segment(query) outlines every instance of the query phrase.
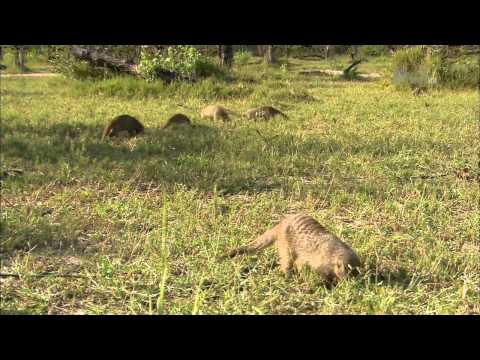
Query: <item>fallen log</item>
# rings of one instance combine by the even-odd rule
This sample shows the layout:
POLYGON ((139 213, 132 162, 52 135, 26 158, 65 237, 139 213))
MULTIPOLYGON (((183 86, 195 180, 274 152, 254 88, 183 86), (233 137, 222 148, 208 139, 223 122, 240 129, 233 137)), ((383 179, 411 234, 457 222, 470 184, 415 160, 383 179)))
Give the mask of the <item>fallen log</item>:
POLYGON ((343 73, 346 77, 350 72, 351 70, 362 62, 362 60, 356 60, 358 61, 354 61, 348 68, 343 71, 343 73))
MULTIPOLYGON (((70 48, 70 53, 75 59, 86 61, 93 67, 105 67, 115 72, 128 74, 132 76, 139 77, 140 73, 138 72, 137 65, 126 61, 117 59, 104 53, 100 53, 96 51, 74 46, 70 48)), ((163 69, 158 69, 156 73, 157 77, 166 82, 169 83, 176 79, 189 80, 181 77, 175 72, 163 69)))

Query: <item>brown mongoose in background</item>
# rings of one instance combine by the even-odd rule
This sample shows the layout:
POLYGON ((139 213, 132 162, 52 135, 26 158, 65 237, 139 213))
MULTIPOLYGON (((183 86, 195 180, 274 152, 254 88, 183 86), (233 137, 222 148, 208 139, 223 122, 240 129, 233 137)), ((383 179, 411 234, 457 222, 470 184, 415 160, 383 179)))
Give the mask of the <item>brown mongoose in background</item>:
POLYGON ((249 110, 245 113, 245 115, 248 119, 262 119, 267 120, 276 116, 279 115, 283 116, 284 118, 288 119, 288 118, 285 114, 278 110, 270 106, 264 106, 249 110))
POLYGON ((162 128, 163 129, 176 125, 192 125, 192 123, 191 121, 186 115, 182 114, 176 114, 172 116, 162 128))
POLYGON ((128 135, 132 137, 144 132, 144 127, 138 120, 133 117, 129 115, 121 115, 114 118, 104 130, 102 136, 102 142, 107 137, 119 136, 122 133, 128 133, 128 135))
POLYGON ((206 107, 201 111, 201 117, 202 119, 207 118, 213 119, 215 121, 220 120, 220 119, 224 121, 229 121, 231 120, 229 114, 229 112, 233 114, 234 113, 230 111, 221 106, 215 105, 210 105, 206 107))
POLYGON ((285 217, 281 222, 249 244, 232 251, 222 258, 233 257, 242 254, 256 253, 275 243, 279 257, 280 270, 288 275, 293 265, 300 271, 306 264, 320 274, 330 283, 335 283, 345 277, 351 270, 360 267, 361 263, 359 258, 353 250, 336 236, 328 231, 312 217, 304 214, 293 214, 285 217))

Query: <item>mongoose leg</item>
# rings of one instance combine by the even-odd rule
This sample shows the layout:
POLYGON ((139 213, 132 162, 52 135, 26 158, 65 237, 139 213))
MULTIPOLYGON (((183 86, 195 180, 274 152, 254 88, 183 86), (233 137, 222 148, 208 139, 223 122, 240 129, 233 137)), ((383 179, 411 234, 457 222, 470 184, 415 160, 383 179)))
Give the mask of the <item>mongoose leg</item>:
POLYGON ((277 249, 277 250, 279 257, 279 261, 280 269, 285 275, 289 275, 290 272, 292 268, 294 261, 294 259, 291 253, 289 248, 283 244, 278 244, 277 249))
POLYGON ((298 272, 301 272, 303 268, 305 265, 305 261, 303 259, 297 258, 295 261, 295 266, 298 272))
POLYGON ((345 277, 347 272, 344 265, 340 263, 336 263, 334 266, 334 272, 336 277, 335 281, 341 280, 345 277))

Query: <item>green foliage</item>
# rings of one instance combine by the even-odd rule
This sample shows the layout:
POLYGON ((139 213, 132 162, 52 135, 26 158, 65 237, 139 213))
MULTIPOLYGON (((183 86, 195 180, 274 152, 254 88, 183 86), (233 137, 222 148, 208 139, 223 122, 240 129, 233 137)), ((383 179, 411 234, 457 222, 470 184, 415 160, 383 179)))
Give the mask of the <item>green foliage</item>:
POLYGON ((74 58, 70 55, 65 47, 58 46, 53 49, 50 61, 49 62, 52 66, 54 72, 62 74, 68 78, 80 80, 105 79, 111 78, 117 74, 108 68, 100 67, 95 67, 85 61, 81 61, 74 58))
POLYGON ((474 57, 460 59, 456 61, 449 61, 447 60, 442 63, 437 56, 436 65, 438 82, 449 88, 474 88, 479 86, 480 69, 479 68, 478 59, 472 58, 474 57))
POLYGON ((174 72, 183 78, 190 79, 194 79, 198 76, 197 71, 201 58, 201 54, 195 47, 187 45, 179 45, 177 46, 172 46, 167 48, 166 52, 160 50, 153 54, 147 51, 143 50, 141 54, 138 69, 141 75, 148 81, 155 81, 158 77, 158 72, 162 70, 166 70, 174 72))
POLYGON ((361 57, 370 56, 372 57, 381 56, 387 55, 389 51, 387 46, 385 45, 361 45, 359 48, 359 52, 361 56, 361 57))
POLYGON ((478 62, 473 57, 455 58, 449 58, 445 48, 424 48, 417 46, 415 47, 407 48, 397 51, 393 59, 392 65, 393 71, 393 82, 397 87, 424 88, 430 88, 447 87, 451 88, 474 87, 478 87, 479 71, 478 62))
POLYGON ((218 63, 214 62, 211 58, 201 57, 197 62, 195 71, 197 78, 205 78, 213 76, 213 77, 221 79, 227 79, 229 75, 225 67, 221 67, 218 63))
POLYGON ((413 73, 419 69, 423 64, 425 59, 425 54, 424 50, 420 47, 410 47, 412 48, 407 48, 397 51, 394 56, 392 62, 393 69, 399 72, 413 73))
POLYGON ((239 50, 241 51, 237 51, 234 55, 234 63, 240 65, 244 65, 248 64, 251 59, 252 59, 252 55, 250 51, 246 50, 239 50))

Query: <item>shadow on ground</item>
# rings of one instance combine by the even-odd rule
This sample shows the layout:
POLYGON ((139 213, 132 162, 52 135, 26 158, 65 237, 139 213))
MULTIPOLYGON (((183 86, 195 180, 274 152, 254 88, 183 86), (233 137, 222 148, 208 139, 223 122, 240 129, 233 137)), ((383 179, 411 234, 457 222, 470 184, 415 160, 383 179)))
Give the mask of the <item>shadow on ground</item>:
MULTIPOLYGON (((212 191, 215 184, 219 193, 226 194, 273 191, 284 186, 289 177, 315 179, 319 176, 329 177, 331 171, 321 163, 335 154, 363 154, 384 156, 385 152, 395 153, 410 146, 415 147, 411 139, 398 136, 393 139, 380 138, 366 139, 360 135, 350 134, 349 145, 345 145, 340 138, 328 137, 300 137, 286 133, 268 134, 264 132, 257 133, 255 127, 237 127, 226 125, 196 125, 192 127, 180 127, 167 129, 147 128, 145 134, 133 139, 115 139, 104 142, 100 141, 102 130, 99 126, 75 122, 36 127, 16 122, 3 121, 2 131, 2 150, 6 167, 16 167, 17 163, 26 167, 22 176, 10 177, 5 181, 48 182, 55 180, 64 181, 66 177, 79 180, 134 181, 140 184, 152 182, 167 186, 179 184, 202 191, 212 191), (37 167, 43 168, 41 176, 35 173, 37 167)), ((346 184, 348 191, 356 191, 370 194, 376 190, 360 181, 351 181, 346 184)))

